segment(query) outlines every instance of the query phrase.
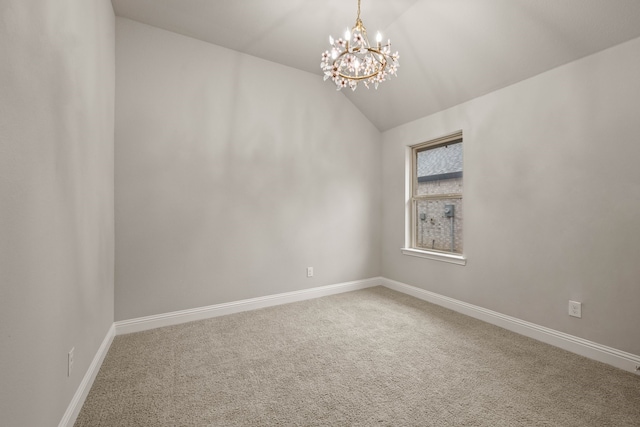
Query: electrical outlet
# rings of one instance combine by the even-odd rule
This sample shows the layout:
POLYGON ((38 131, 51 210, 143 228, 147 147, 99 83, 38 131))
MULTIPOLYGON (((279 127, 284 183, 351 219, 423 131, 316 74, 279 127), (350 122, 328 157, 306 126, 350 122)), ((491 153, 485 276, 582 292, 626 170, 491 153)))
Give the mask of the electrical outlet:
POLYGON ((569 316, 580 318, 581 318, 581 303, 579 302, 573 301, 569 301, 568 312, 569 316))
POLYGON ((313 277, 313 267, 307 267, 307 277, 313 277))
POLYGON ((74 352, 75 348, 73 348, 69 351, 68 356, 68 376, 71 376, 72 371, 74 362, 74 352))

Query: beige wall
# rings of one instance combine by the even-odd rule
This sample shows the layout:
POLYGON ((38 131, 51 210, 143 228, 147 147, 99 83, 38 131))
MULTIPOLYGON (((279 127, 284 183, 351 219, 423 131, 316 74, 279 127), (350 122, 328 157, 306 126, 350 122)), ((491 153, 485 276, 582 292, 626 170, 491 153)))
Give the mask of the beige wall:
POLYGON ((4 426, 57 426, 113 321, 114 224, 113 220, 114 16, 109 0, 5 0, 0 3, 0 194, 0 423, 4 426), (71 377, 67 377, 67 352, 75 346, 75 366, 71 377))
POLYGON ((640 133, 640 39, 636 39, 455 107, 396 128, 383 133, 383 276, 635 354, 640 354, 640 309, 640 262, 640 145, 637 140, 640 133), (464 252, 468 259, 466 267, 401 255, 405 232, 405 160, 407 146, 448 134, 461 129, 464 133, 464 252), (567 316, 568 299, 583 301, 583 319, 567 316))
POLYGON ((121 320, 372 277, 380 274, 380 241, 381 135, 344 96, 317 76, 118 17, 117 21, 116 156, 116 320, 121 320), (315 278, 305 278, 307 266, 315 267, 315 278))

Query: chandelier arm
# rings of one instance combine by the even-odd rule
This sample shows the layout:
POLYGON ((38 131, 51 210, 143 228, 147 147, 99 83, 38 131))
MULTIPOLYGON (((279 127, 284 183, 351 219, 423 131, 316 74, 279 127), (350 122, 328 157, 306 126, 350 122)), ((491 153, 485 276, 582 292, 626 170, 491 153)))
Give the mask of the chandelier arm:
POLYGON ((339 76, 349 81, 360 81, 364 80, 369 79, 376 76, 379 73, 374 73, 369 75, 363 76, 359 76, 357 77, 345 75, 341 73, 338 73, 339 76))
MULTIPOLYGON (((359 76, 355 76, 344 74, 338 70, 338 75, 343 78, 347 80, 352 80, 359 81, 369 79, 375 76, 384 71, 388 63, 386 55, 379 51, 372 48, 366 50, 380 55, 381 59, 376 56, 378 55, 371 55, 376 61, 379 65, 372 73, 365 75, 359 76)), ((343 56, 352 53, 348 51, 344 51, 333 61, 333 66, 339 70, 342 68, 336 65, 343 56)))
POLYGON ((376 49, 371 48, 367 50, 376 54, 378 55, 372 55, 375 60, 380 64, 382 65, 380 69, 380 72, 384 70, 388 62, 387 59, 388 55, 387 55, 376 49))

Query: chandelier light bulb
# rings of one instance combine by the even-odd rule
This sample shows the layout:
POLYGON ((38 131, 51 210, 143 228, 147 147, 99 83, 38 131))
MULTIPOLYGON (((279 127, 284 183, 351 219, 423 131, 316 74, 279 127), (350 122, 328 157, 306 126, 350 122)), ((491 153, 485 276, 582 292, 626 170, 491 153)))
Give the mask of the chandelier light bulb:
POLYGON ((371 83, 377 90, 379 83, 391 78, 392 75, 396 76, 399 65, 399 52, 391 53, 391 44, 390 39, 386 45, 382 45, 382 35, 378 31, 376 37, 376 46, 372 47, 367 38, 367 32, 360 18, 360 0, 358 0, 358 12, 355 24, 351 29, 347 28, 344 35, 344 40, 340 38, 336 40, 330 35, 329 39, 332 50, 325 51, 322 55, 321 67, 324 73, 324 80, 331 79, 340 91, 344 86, 355 90, 360 82, 368 88, 371 83))

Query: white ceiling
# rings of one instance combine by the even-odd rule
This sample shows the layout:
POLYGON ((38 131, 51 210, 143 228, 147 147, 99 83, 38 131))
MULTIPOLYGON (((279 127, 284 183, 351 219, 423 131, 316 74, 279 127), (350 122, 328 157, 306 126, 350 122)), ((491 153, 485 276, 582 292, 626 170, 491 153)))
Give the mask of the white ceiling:
MULTIPOLYGON (((361 18, 371 35, 379 30, 392 41, 392 48, 400 52, 400 66, 398 77, 382 84, 377 91, 360 87, 354 92, 342 91, 378 129, 385 130, 455 105, 620 43, 640 36, 640 0, 362 0, 361 18)), ((321 80, 320 54, 328 48, 328 35, 340 36, 355 20, 358 0, 111 0, 117 15, 317 74, 321 80)))

